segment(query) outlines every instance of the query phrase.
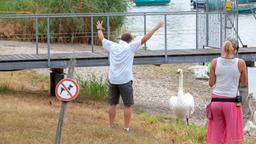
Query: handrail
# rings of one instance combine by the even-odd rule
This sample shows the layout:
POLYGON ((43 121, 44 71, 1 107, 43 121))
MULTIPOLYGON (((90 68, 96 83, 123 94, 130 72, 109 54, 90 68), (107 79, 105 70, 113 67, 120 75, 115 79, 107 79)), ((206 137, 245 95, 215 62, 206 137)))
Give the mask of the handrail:
POLYGON ((195 15, 196 13, 201 14, 227 14, 227 12, 219 12, 215 11, 211 12, 193 11, 168 11, 166 12, 128 12, 122 13, 118 12, 102 13, 65 13, 47 14, 0 14, 0 19, 7 19, 12 18, 10 19, 27 18, 59 18, 78 17, 89 17, 94 16, 92 17, 101 16, 142 16, 146 14, 147 15, 195 15))
MULTIPOLYGON (((67 13, 47 14, 0 14, 0 19, 13 19, 28 18, 32 18, 36 20, 36 26, 35 24, 36 33, 35 31, 36 45, 36 54, 38 54, 38 45, 39 25, 38 21, 40 17, 47 20, 47 44, 48 52, 47 50, 48 58, 48 67, 51 67, 51 47, 50 40, 51 40, 50 21, 54 18, 64 18, 85 17, 89 17, 90 19, 90 23, 91 31, 90 29, 91 34, 90 36, 92 41, 91 46, 91 51, 94 52, 94 47, 93 43, 95 34, 94 31, 94 18, 100 16, 107 17, 107 38, 111 37, 110 36, 110 22, 109 17, 114 16, 139 16, 144 17, 144 35, 146 32, 146 28, 147 22, 146 24, 147 16, 148 16, 154 15, 152 16, 160 15, 164 16, 163 19, 164 22, 167 23, 167 16, 170 15, 195 15, 198 20, 198 15, 217 14, 230 14, 233 12, 225 12, 213 11, 209 12, 201 11, 195 10, 197 11, 177 11, 157 12, 136 12, 116 13, 67 13)), ((164 40, 165 48, 164 46, 165 51, 164 55, 165 61, 166 63, 168 59, 167 50, 167 35, 168 25, 164 25, 164 36, 165 34, 164 40)), ((235 28, 233 23, 231 21, 232 27, 237 34, 237 30, 235 28)), ((196 34, 197 36, 197 31, 198 29, 196 27, 196 34)), ((242 42, 239 36, 239 40, 242 42)), ((146 47, 145 45, 145 49, 146 51, 146 47)), ((198 22, 197 20, 195 21, 198 22)))

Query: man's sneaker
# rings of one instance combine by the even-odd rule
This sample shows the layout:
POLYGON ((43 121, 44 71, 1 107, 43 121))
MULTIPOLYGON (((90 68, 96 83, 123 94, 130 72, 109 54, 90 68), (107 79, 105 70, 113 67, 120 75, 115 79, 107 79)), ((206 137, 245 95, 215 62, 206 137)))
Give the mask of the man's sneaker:
POLYGON ((131 128, 123 128, 123 132, 126 133, 130 133, 131 132, 131 128))

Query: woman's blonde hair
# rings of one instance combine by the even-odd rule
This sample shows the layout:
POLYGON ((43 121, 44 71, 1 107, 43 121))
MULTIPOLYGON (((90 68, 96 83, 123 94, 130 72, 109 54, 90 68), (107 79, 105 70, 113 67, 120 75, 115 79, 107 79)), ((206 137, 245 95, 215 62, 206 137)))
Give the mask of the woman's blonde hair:
POLYGON ((223 52, 225 53, 223 54, 229 55, 233 54, 233 49, 234 51, 233 44, 230 42, 232 41, 226 40, 224 43, 224 47, 223 45, 224 48, 223 52))

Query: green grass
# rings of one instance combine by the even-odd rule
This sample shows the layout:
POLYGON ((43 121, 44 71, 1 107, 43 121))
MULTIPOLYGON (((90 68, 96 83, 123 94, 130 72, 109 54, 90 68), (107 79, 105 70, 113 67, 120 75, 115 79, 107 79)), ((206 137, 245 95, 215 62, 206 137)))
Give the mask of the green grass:
POLYGON ((81 78, 78 78, 78 82, 80 89, 78 100, 82 100, 84 98, 88 98, 94 100, 105 100, 108 92, 108 85, 106 80, 105 80, 101 77, 96 77, 96 75, 92 74, 91 73, 89 80, 84 80, 86 81, 81 80, 81 78))
POLYGON ((184 141, 188 141, 194 144, 203 143, 207 140, 206 139, 207 127, 205 126, 197 126, 193 124, 190 124, 188 127, 184 121, 178 119, 178 120, 175 121, 165 125, 160 128, 165 132, 169 133, 171 135, 176 135, 176 138, 172 140, 176 143, 180 143, 184 141))
POLYGON ((6 94, 14 92, 14 91, 10 86, 8 82, 6 82, 0 85, 0 94, 6 94))
POLYGON ((158 122, 163 122, 164 118, 164 114, 161 113, 157 115, 151 115, 147 113, 141 113, 140 115, 139 113, 139 118, 149 124, 154 124, 158 122))

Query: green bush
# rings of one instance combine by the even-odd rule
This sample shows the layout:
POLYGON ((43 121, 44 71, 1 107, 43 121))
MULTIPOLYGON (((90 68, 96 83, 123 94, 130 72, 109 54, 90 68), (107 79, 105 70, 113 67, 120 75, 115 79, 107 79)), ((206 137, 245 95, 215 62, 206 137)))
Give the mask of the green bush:
POLYGON ((0 94, 4 94, 13 92, 15 91, 11 88, 10 87, 9 83, 3 83, 5 84, 1 84, 0 87, 0 94))
POLYGON ((105 79, 104 81, 102 77, 98 78, 93 74, 91 74, 89 80, 81 80, 81 78, 78 79, 78 83, 80 88, 79 97, 80 99, 87 98, 94 100, 105 100, 108 92, 108 85, 106 80, 105 79))
MULTIPOLYGON (((6 11, 21 13, 25 12, 28 13, 82 13, 95 13, 118 12, 126 12, 128 7, 127 0, 48 0, 47 2, 44 0, 19 0, 8 2, 0 0, 1 4, 0 9, 1 12, 6 11)), ((51 18, 50 23, 50 31, 52 36, 51 41, 68 42, 74 42, 73 37, 76 33, 77 39, 74 41, 81 42, 89 42, 91 34, 91 21, 90 17, 85 17, 81 18, 51 18)), ((35 28, 35 20, 20 19, 17 21, 21 26, 20 30, 18 34, 29 35, 33 36, 30 39, 34 40, 35 28)), ((47 22, 45 18, 39 18, 39 40, 46 41, 46 33, 47 22)), ((111 31, 113 32, 119 29, 122 25, 124 21, 124 17, 110 17, 110 21, 111 31)), ((97 19, 103 20, 106 28, 106 17, 94 17, 94 30, 97 19)))

